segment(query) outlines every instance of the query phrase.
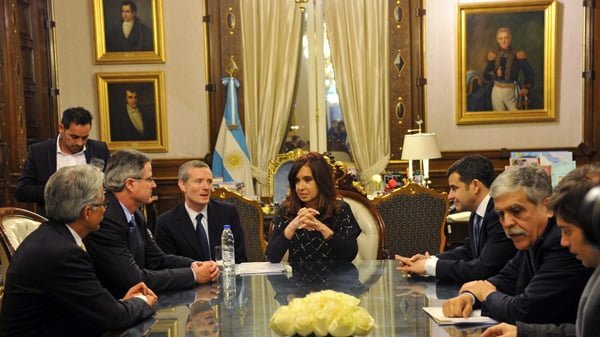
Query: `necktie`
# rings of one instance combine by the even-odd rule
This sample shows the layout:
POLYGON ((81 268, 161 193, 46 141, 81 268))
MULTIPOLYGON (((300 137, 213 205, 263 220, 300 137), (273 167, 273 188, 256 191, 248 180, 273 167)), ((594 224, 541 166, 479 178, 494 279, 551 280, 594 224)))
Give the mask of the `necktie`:
POLYGON ((211 260, 211 256, 210 252, 208 239, 207 234, 203 227, 202 222, 203 214, 199 213, 196 217, 196 233, 197 233, 200 240, 200 246, 203 257, 207 260, 211 260))
POLYGON ((475 213, 473 224, 473 231, 475 251, 475 255, 478 256, 480 251, 479 246, 479 241, 481 226, 482 219, 480 215, 476 214, 475 213))
POLYGON ((137 225, 133 216, 131 220, 129 223, 128 231, 129 229, 128 243, 131 255, 135 258, 138 250, 138 242, 137 229, 137 225))

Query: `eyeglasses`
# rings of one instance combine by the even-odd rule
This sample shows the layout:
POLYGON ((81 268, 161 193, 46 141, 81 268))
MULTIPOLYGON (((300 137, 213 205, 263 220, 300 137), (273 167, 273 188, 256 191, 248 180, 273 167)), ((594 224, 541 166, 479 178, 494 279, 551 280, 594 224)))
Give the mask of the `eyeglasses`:
POLYGON ((154 177, 131 177, 132 179, 139 180, 144 180, 150 183, 155 183, 156 181, 154 177))
POLYGON ((98 203, 94 203, 90 204, 90 206, 95 207, 103 207, 105 209, 110 205, 110 201, 104 201, 106 202, 98 203))

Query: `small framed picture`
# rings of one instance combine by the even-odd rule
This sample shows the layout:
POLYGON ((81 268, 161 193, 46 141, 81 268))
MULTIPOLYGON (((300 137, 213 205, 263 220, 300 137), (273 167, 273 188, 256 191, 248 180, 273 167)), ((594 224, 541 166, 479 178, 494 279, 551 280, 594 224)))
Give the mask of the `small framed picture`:
POLYGON ((165 57, 162 12, 162 0, 93 0, 96 64, 139 63, 165 63, 165 57))
POLYGON ((98 89, 100 132, 100 138, 107 143, 111 150, 132 148, 147 152, 167 152, 168 148, 164 87, 164 77, 162 72, 137 72, 133 73, 96 73, 98 89))

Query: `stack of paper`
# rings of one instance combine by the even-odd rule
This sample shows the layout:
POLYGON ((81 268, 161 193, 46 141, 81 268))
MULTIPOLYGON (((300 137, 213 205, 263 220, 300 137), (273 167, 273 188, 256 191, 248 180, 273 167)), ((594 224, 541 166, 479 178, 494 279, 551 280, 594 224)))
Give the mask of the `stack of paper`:
POLYGON ((469 324, 495 324, 498 322, 493 319, 487 316, 481 316, 481 310, 473 310, 470 316, 466 318, 460 317, 456 318, 448 317, 444 316, 443 312, 442 307, 423 307, 423 309, 437 324, 442 325, 469 324))
POLYGON ((247 263, 242 263, 236 266, 236 274, 241 275, 262 274, 266 274, 283 273, 285 270, 283 263, 258 262, 249 262, 247 263))

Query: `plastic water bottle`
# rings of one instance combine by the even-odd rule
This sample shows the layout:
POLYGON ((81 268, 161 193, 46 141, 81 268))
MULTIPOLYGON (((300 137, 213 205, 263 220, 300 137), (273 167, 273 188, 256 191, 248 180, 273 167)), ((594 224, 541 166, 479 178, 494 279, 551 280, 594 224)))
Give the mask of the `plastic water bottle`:
POLYGON ((224 273, 235 273, 235 252, 234 237, 230 227, 230 225, 225 225, 221 237, 221 244, 223 264, 223 269, 224 273))

